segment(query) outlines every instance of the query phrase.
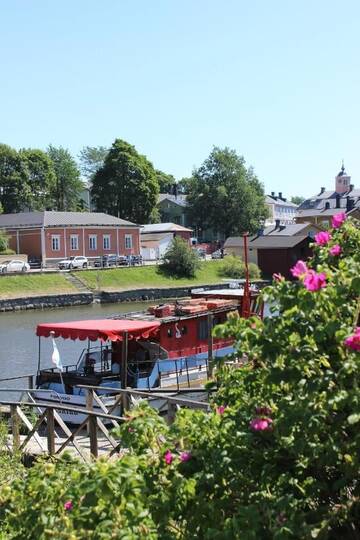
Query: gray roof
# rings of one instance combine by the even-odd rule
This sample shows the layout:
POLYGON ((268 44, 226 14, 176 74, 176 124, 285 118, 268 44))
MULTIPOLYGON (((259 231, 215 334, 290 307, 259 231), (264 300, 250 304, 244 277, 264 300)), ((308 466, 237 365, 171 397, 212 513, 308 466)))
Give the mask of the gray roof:
MULTIPOLYGON (((250 237, 250 242, 252 242, 258 238, 267 237, 292 237, 297 235, 297 239, 303 230, 303 238, 305 235, 305 231, 309 226, 321 229, 309 222, 304 222, 306 223, 293 224, 281 226, 281 228, 276 229, 274 224, 265 228, 262 235, 257 234, 250 237)), ((243 237, 229 237, 225 242, 224 247, 243 247, 243 237)))
POLYGON ((67 212, 46 211, 42 212, 23 212, 15 214, 0 214, 0 228, 5 227, 12 227, 17 228, 26 227, 77 226, 116 226, 137 227, 139 226, 129 221, 125 220, 103 213, 93 212, 67 212))
POLYGON ((265 202, 268 204, 275 204, 283 206, 290 207, 294 208, 294 211, 298 206, 296 204, 286 200, 282 199, 277 196, 265 195, 265 202))
POLYGON ((169 232, 170 233, 165 233, 167 232, 163 233, 143 234, 140 235, 140 240, 143 244, 143 242, 154 241, 158 241, 162 240, 166 238, 173 238, 173 234, 169 232))
POLYGON ((178 194, 177 196, 171 194, 161 193, 160 192, 158 200, 158 204, 165 200, 171 201, 171 202, 180 206, 187 206, 186 195, 182 194, 178 194))
POLYGON ((141 230, 141 234, 155 233, 164 232, 182 232, 180 231, 187 232, 192 232, 192 229, 186 228, 180 225, 174 223, 168 222, 170 223, 163 223, 149 224, 143 225, 142 229, 141 230))
POLYGON ((291 248, 297 245, 306 239, 311 240, 308 236, 304 235, 298 236, 261 236, 257 237, 249 242, 249 248, 264 249, 284 249, 291 248))

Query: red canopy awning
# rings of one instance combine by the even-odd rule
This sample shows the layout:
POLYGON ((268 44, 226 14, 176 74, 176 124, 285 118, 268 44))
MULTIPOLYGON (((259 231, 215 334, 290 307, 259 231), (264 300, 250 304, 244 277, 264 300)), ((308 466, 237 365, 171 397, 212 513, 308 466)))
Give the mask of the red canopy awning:
POLYGON ((69 338, 74 340, 78 339, 83 340, 90 339, 91 341, 102 340, 119 341, 123 340, 124 333, 128 332, 128 339, 145 339, 156 334, 160 325, 159 321, 151 321, 104 319, 98 320, 89 320, 75 321, 60 323, 50 323, 38 324, 36 332, 37 336, 49 337, 51 332, 54 332, 56 338, 60 336, 67 340, 69 338))

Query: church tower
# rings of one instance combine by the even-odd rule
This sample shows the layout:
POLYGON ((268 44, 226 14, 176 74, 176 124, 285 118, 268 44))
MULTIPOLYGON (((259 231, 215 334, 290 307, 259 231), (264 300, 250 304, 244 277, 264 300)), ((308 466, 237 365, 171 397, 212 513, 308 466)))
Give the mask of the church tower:
POLYGON ((341 171, 338 174, 335 178, 335 190, 338 194, 342 194, 350 190, 350 185, 351 177, 347 175, 346 171, 345 173, 344 163, 342 163, 341 171))

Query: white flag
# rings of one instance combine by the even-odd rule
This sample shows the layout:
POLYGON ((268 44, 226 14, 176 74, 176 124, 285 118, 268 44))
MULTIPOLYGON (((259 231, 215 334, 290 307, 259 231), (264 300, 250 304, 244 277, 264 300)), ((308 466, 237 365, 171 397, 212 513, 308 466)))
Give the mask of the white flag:
POLYGON ((52 338, 53 348, 52 359, 51 357, 52 362, 60 372, 61 371, 62 373, 63 369, 62 363, 61 361, 59 351, 57 347, 57 345, 54 338, 52 338))

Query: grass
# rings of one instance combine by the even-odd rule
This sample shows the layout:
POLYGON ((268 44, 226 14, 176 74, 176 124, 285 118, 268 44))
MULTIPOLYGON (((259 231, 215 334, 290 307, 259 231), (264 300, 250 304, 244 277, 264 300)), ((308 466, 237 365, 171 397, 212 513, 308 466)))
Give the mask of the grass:
POLYGON ((73 285, 69 283, 63 275, 54 273, 49 274, 13 275, 0 276, 0 299, 4 299, 28 296, 37 296, 51 294, 56 294, 78 292, 73 285))
POLYGON ((203 263, 201 268, 193 279, 187 278, 178 278, 165 275, 159 271, 159 266, 146 266, 126 268, 121 268, 98 271, 83 271, 75 274, 89 289, 96 290, 115 291, 155 287, 160 288, 187 286, 194 286, 198 285, 219 283, 222 277, 218 274, 220 261, 215 260, 203 263))

